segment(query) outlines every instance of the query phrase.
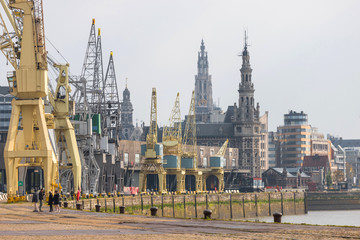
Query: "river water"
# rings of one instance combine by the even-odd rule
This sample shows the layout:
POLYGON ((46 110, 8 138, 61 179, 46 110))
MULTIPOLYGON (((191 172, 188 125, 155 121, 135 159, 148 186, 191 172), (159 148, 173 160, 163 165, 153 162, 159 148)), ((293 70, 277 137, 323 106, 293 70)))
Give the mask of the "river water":
MULTIPOLYGON (((351 226, 360 226, 360 210, 348 210, 344 211, 309 211, 308 214, 302 215, 291 215, 282 217, 282 223, 294 223, 299 224, 304 223, 308 224, 327 225, 351 226)), ((259 221, 273 222, 273 217, 265 217, 263 218, 259 218, 259 221)))

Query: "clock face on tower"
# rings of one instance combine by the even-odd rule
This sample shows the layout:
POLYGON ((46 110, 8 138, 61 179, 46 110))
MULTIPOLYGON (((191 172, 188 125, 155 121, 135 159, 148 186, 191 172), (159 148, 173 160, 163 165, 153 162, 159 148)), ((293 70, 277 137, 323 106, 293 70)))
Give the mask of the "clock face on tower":
POLYGON ((203 99, 199 100, 199 101, 198 105, 201 106, 206 106, 207 102, 207 100, 206 99, 203 99))

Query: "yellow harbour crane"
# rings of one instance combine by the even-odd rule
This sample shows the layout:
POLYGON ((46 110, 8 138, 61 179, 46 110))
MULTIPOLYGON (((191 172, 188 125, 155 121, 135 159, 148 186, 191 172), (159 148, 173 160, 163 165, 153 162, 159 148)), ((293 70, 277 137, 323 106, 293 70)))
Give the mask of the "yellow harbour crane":
POLYGON ((195 105, 195 95, 193 90, 191 100, 189 111, 187 118, 182 146, 183 149, 181 161, 181 167, 186 169, 186 175, 190 175, 195 176, 195 189, 198 193, 203 190, 202 171, 197 168, 197 157, 198 159, 197 150, 196 124, 195 105))
POLYGON ((18 167, 34 166, 41 167, 44 171, 44 179, 46 192, 50 190, 54 191, 58 184, 58 160, 55 154, 49 138, 48 128, 54 128, 53 114, 45 114, 43 97, 46 97, 48 92, 47 59, 46 55, 42 0, 10 0, 8 4, 5 0, 0 0, 1 4, 14 31, 14 34, 10 33, 2 16, 0 16, 0 22, 3 32, 0 37, 0 48, 5 56, 15 69, 11 74, 8 74, 8 81, 10 89, 10 93, 16 97, 12 102, 12 110, 6 145, 4 150, 4 154, 7 182, 8 201, 13 201, 18 191, 18 167), (22 118, 20 128, 19 121, 22 118))
POLYGON ((210 157, 210 171, 208 171, 204 172, 204 176, 203 180, 204 182, 204 186, 206 186, 206 179, 210 176, 212 175, 216 177, 218 181, 218 185, 217 190, 221 192, 225 191, 224 190, 224 171, 223 167, 224 167, 225 158, 224 158, 227 148, 229 140, 227 139, 219 150, 216 154, 210 157))
POLYGON ((177 95, 174 106, 172 110, 171 115, 169 119, 168 125, 164 127, 163 134, 164 155, 172 155, 170 154, 176 155, 181 154, 182 148, 181 150, 182 134, 181 123, 180 104, 179 93, 177 93, 177 95))
POLYGON ((60 151, 60 157, 61 159, 59 167, 60 173, 64 170, 68 169, 72 171, 74 182, 74 191, 77 191, 81 186, 81 162, 75 134, 74 128, 70 121, 69 117, 70 113, 74 115, 75 106, 73 101, 69 101, 69 94, 71 90, 69 83, 69 79, 68 64, 64 65, 59 65, 55 64, 54 66, 59 69, 59 75, 57 80, 57 84, 54 95, 49 91, 48 95, 50 103, 53 107, 53 112, 55 123, 55 130, 56 142, 59 147, 63 151, 60 151), (65 159, 62 159, 64 156, 61 155, 66 155, 65 159))
POLYGON ((169 120, 168 125, 164 127, 162 140, 163 140, 164 153, 163 158, 164 159, 163 163, 163 167, 166 169, 169 180, 171 175, 176 175, 176 192, 185 192, 185 170, 181 169, 181 165, 182 145, 182 129, 181 125, 180 102, 179 92, 177 95, 174 106, 171 113, 169 120))
POLYGON ((141 145, 141 153, 142 157, 140 175, 139 179, 140 185, 140 191, 145 193, 147 185, 147 176, 150 174, 154 174, 158 176, 158 183, 159 183, 157 191, 161 193, 166 192, 166 173, 162 165, 162 150, 161 145, 157 143, 157 99, 156 88, 153 88, 152 91, 151 102, 150 125, 149 132, 146 137, 146 144, 141 145))

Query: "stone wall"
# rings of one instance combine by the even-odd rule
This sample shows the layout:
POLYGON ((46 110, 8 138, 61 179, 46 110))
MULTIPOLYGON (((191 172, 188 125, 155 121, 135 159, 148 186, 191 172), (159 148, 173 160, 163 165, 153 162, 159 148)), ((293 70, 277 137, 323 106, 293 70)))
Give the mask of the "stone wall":
POLYGON ((308 210, 353 210, 360 209, 360 192, 312 192, 310 193, 306 193, 307 204, 308 206, 308 210))

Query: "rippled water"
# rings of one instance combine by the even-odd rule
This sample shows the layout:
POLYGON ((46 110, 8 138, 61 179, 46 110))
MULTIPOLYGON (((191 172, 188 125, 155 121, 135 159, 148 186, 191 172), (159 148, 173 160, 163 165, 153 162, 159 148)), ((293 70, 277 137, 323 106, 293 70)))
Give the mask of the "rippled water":
MULTIPOLYGON (((360 210, 349 210, 345 211, 309 211, 308 214, 302 215, 282 216, 282 223, 295 223, 299 224, 304 223, 308 224, 327 225, 332 225, 355 226, 360 226, 360 210)), ((266 217, 264 218, 259 218, 260 221, 273 222, 273 217, 266 217)))

